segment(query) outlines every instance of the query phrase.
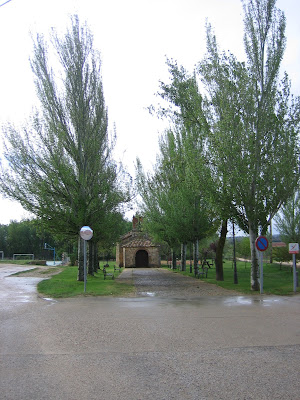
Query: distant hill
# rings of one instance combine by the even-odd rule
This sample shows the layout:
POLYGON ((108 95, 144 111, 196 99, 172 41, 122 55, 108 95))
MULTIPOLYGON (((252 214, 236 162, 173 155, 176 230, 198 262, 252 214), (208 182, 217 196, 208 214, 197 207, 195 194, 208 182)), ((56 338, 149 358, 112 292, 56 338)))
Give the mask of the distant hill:
MULTIPOLYGON (((272 237, 272 241, 275 242, 281 242, 281 239, 279 234, 273 234, 272 237)), ((248 237, 248 235, 243 235, 245 236, 237 235, 239 236, 235 236, 236 241, 240 241, 246 237, 248 237)), ((231 240, 234 238, 231 236, 227 236, 227 240, 231 240)))

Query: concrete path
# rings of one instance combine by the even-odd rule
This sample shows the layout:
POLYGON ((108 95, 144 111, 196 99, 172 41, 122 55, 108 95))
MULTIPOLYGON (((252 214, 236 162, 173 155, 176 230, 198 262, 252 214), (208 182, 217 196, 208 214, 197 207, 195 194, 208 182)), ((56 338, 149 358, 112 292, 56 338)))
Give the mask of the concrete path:
POLYGON ((0 264, 0 311, 7 311, 13 307, 25 303, 32 302, 36 302, 36 286, 39 281, 43 280, 43 278, 29 277, 20 277, 16 275, 13 275, 21 272, 30 270, 36 268, 33 266, 31 267, 29 266, 9 264, 0 264))
MULTIPOLYGON (((300 296, 287 297, 249 296, 201 296, 189 298, 140 295, 134 298, 105 298, 83 297, 56 301, 34 297, 34 301, 26 302, 19 301, 5 309, 6 297, 0 297, 0 398, 7 400, 85 400, 143 400, 260 399, 300 399, 300 296)), ((171 281, 173 274, 165 276, 171 281)), ((154 270, 148 270, 151 276, 154 270)), ((146 277, 143 271, 145 287, 146 277)))

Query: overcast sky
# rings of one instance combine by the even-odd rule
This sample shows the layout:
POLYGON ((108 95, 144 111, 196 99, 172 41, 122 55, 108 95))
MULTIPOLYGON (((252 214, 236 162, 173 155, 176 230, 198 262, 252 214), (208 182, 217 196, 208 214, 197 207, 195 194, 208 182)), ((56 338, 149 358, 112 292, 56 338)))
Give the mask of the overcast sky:
MULTIPOLYGON (((115 122, 117 133, 117 148, 119 157, 133 175, 136 156, 140 157, 144 166, 149 169, 154 162, 158 147, 158 138, 163 129, 163 124, 154 117, 150 116, 146 108, 150 105, 159 102, 155 94, 158 90, 159 80, 167 81, 168 73, 165 63, 166 57, 175 59, 190 71, 203 56, 205 51, 205 23, 206 19, 213 25, 220 47, 225 50, 229 49, 240 59, 244 59, 243 42, 243 13, 241 0, 47 0, 12 0, 0 8, 0 125, 8 121, 21 124, 29 115, 36 102, 33 78, 28 61, 32 51, 32 43, 30 32, 47 34, 53 26, 63 33, 69 21, 69 15, 77 13, 82 23, 86 20, 94 36, 94 45, 101 53, 104 91, 111 127, 115 122)), ((284 11, 287 19, 287 47, 282 65, 282 69, 287 71, 292 81, 292 92, 300 96, 300 26, 299 22, 300 8, 300 0, 277 0, 277 7, 284 11)), ((12 219, 19 220, 26 215, 18 204, 0 198, 0 223, 8 223, 12 219)), ((0 5, 7 1, 0 0, 0 5)))

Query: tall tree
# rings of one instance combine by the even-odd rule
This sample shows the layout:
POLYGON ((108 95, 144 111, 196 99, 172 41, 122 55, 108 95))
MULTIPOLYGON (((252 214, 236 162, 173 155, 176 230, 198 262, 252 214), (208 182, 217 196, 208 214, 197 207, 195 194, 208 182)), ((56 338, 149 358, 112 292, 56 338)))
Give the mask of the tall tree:
MULTIPOLYGON (((187 242, 193 242, 197 244, 200 240, 214 232, 216 228, 216 218, 207 196, 207 189, 209 177, 205 163, 201 161, 201 154, 198 141, 191 131, 187 131, 183 126, 175 131, 168 130, 160 141, 160 153, 152 176, 145 176, 140 169, 138 173, 140 193, 143 201, 142 210, 149 230, 156 234, 159 240, 165 240, 173 249, 182 244, 183 254, 184 255, 187 242), (195 168, 203 172, 195 174, 195 168)), ((185 256, 181 267, 185 269, 185 256)))
MULTIPOLYGON (((205 187, 205 193, 206 203, 210 205, 210 210, 218 210, 218 220, 222 219, 219 239, 216 250, 216 280, 223 280, 223 251, 226 239, 227 229, 227 220, 231 215, 229 214, 231 202, 228 192, 229 191, 220 175, 220 171, 216 167, 216 163, 212 161, 211 149, 208 145, 211 136, 210 117, 203 97, 199 91, 196 74, 191 76, 183 67, 179 67, 175 61, 167 60, 171 79, 171 83, 167 84, 161 82, 161 92, 159 93, 163 100, 168 101, 168 106, 159 108, 158 114, 163 117, 168 117, 175 126, 181 125, 188 133, 185 137, 184 141, 187 167, 187 170, 194 184, 189 186, 190 192, 195 194, 200 182, 202 187, 201 192, 205 187)), ((197 258, 197 244, 195 247, 195 258, 197 258)))
POLYGON ((245 20, 245 46, 247 57, 247 63, 240 62, 231 54, 219 52, 214 35, 208 25, 208 56, 199 66, 199 71, 207 88, 211 131, 209 144, 223 189, 230 188, 231 200, 231 211, 241 228, 250 234, 251 258, 251 288, 259 291, 258 264, 255 241, 259 233, 265 233, 270 220, 278 210, 281 205, 293 192, 299 177, 297 165, 299 152, 298 140, 299 126, 299 99, 294 99, 290 92, 290 83, 286 74, 279 80, 280 66, 285 46, 285 19, 283 13, 276 9, 274 0, 249 1, 244 2, 245 20))
POLYGON ((299 98, 295 99, 290 95, 290 83, 286 73, 279 81, 280 67, 286 44, 285 33, 286 23, 284 13, 276 8, 276 0, 250 0, 244 3, 244 13, 245 33, 244 40, 247 57, 248 91, 247 102, 243 103, 241 120, 243 124, 242 137, 247 146, 241 149, 243 153, 241 166, 243 171, 242 180, 238 182, 235 200, 239 218, 242 226, 246 222, 250 237, 252 267, 251 272, 251 289, 259 290, 257 253, 255 246, 256 237, 260 233, 265 233, 270 220, 278 210, 283 202, 293 193, 299 177, 298 169, 299 149, 298 143, 299 125, 299 98))
POLYGON ((227 227, 229 219, 235 216, 234 199, 234 190, 236 186, 235 180, 239 181, 241 171, 233 155, 240 150, 238 145, 242 140, 240 131, 241 131, 240 113, 241 105, 244 99, 245 83, 247 76, 243 63, 239 63, 235 57, 229 53, 220 53, 211 25, 209 23, 206 27, 206 33, 207 53, 205 57, 198 65, 197 70, 199 74, 199 78, 204 85, 205 90, 204 103, 205 114, 210 127, 207 138, 207 145, 209 150, 211 171, 214 182, 214 191, 212 196, 222 222, 216 250, 216 272, 217 280, 223 280, 223 253, 228 229, 227 227))
POLYGON ((298 142, 300 101, 290 94, 290 82, 286 73, 280 80, 280 67, 285 47, 285 18, 283 13, 275 7, 276 0, 248 0, 243 2, 245 17, 245 48, 248 62, 240 62, 230 53, 220 53, 210 26, 207 27, 207 56, 199 65, 196 72, 206 87, 206 98, 202 97, 197 89, 196 77, 188 78, 183 69, 179 69, 176 64, 171 64, 172 85, 162 85, 162 97, 167 100, 172 107, 162 109, 162 114, 173 113, 174 118, 194 127, 200 124, 205 119, 207 123, 207 139, 205 143, 216 190, 212 196, 219 210, 219 214, 223 221, 220 240, 226 236, 228 217, 234 217, 242 229, 249 233, 251 249, 251 288, 259 291, 258 264, 255 243, 257 235, 266 231, 270 220, 294 190, 299 178, 298 168, 299 150, 298 142))
POLYGON ((287 243, 300 243, 300 194, 298 190, 294 196, 289 199, 281 208, 279 212, 275 217, 276 226, 281 236, 281 239, 287 243))
MULTIPOLYGON (((40 108, 31 119, 31 124, 18 131, 11 123, 4 130, 6 141, 6 158, 9 166, 2 164, 1 191, 10 197, 19 201, 25 209, 36 215, 52 232, 71 237, 77 236, 82 225, 90 225, 94 231, 96 239, 102 234, 101 225, 109 214, 118 210, 121 203, 128 199, 128 191, 125 183, 121 184, 118 165, 112 160, 112 152, 114 141, 109 139, 107 110, 105 105, 101 73, 101 62, 99 54, 93 47, 93 37, 86 24, 81 26, 77 16, 72 16, 71 26, 62 38, 53 30, 51 34, 51 48, 41 35, 37 35, 34 44, 34 52, 31 61, 40 108), (55 67, 55 73, 50 64, 50 60, 55 67)), ((83 263, 79 262, 79 280, 83 280, 83 263)))
MULTIPOLYGON (((0 224, 0 251, 4 252, 3 253, 3 257, 7 256, 8 251, 7 240, 8 229, 8 225, 0 224)), ((1 256, 2 258, 2 254, 1 252, 1 256)))

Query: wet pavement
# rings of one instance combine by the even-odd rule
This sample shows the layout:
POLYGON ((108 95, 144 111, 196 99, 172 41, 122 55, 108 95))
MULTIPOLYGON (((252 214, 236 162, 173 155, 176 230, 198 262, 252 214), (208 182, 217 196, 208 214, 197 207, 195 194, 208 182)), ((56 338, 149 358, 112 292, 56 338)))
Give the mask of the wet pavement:
POLYGON ((21 304, 31 302, 36 302, 37 298, 37 294, 36 287, 39 282, 45 278, 27 277, 20 277, 12 275, 35 268, 30 266, 7 264, 0 264, 0 311, 4 309, 7 311, 10 308, 15 307, 21 304))
POLYGON ((81 400, 85 399, 124 400, 219 399, 298 399, 300 391, 300 297, 221 295, 202 295, 205 291, 198 281, 190 296, 184 298, 183 293, 188 290, 187 279, 180 280, 179 274, 151 270, 145 271, 127 271, 127 279, 136 279, 136 298, 83 297, 57 300, 39 298, 33 290, 31 278, 7 277, 7 269, 0 281, 1 290, 8 288, 10 295, 0 297, 0 398, 7 400, 37 400, 48 399, 81 400), (16 294, 11 293, 14 278, 16 283, 16 294), (28 279, 31 284, 21 283, 18 279, 28 279), (30 296, 24 302, 21 293, 24 288, 23 296, 30 296), (172 296, 167 297, 168 287, 172 296))

